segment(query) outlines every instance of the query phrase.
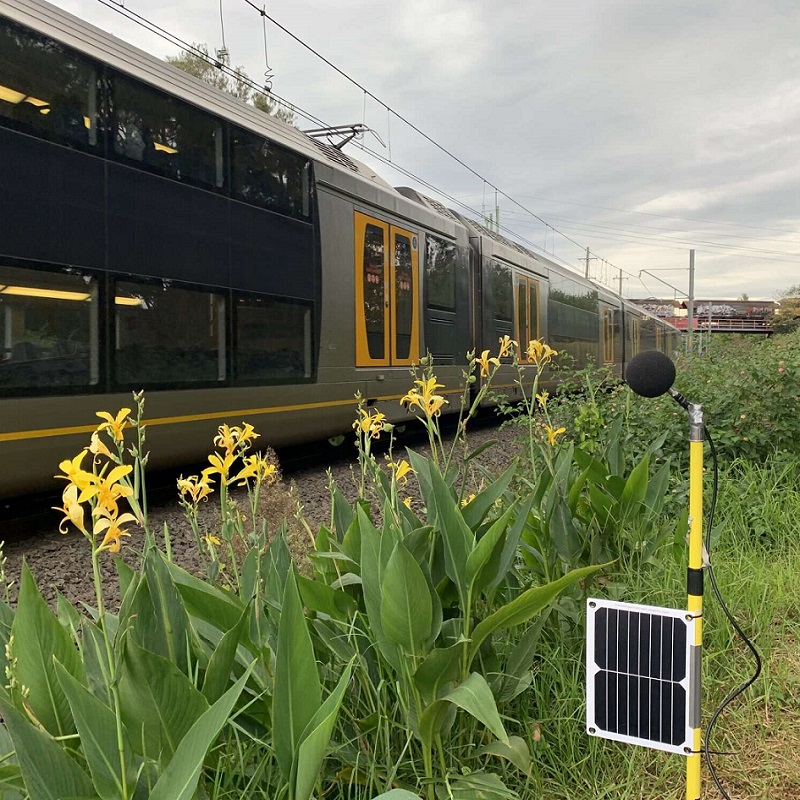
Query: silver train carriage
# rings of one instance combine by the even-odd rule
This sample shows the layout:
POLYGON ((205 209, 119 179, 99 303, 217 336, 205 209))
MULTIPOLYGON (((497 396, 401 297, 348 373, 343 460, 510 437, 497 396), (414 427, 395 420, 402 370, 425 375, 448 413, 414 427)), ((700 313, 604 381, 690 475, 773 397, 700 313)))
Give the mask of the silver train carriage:
MULTIPOLYGON (((0 0, 0 156, 3 176, 0 221, 0 498, 54 487, 58 461, 78 453, 99 421, 94 412, 131 406, 131 391, 145 389, 151 465, 161 467, 203 461, 218 424, 250 421, 272 447, 322 438, 350 430, 357 392, 396 421, 406 415, 398 401, 410 386, 409 368, 430 350, 446 392, 457 394, 468 350, 495 349, 502 334, 523 341, 539 336, 584 363, 622 365, 641 348, 674 349, 677 331, 558 265, 408 189, 394 189, 367 166, 41 0, 0 0)), ((504 366, 500 381, 513 393, 511 369, 504 366)))

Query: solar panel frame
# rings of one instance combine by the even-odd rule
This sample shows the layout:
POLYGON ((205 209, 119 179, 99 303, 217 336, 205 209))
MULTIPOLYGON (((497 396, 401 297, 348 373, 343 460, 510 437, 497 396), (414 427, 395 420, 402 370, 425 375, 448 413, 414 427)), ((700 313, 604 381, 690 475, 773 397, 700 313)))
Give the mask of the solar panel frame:
POLYGON ((695 730, 699 725, 699 665, 700 647, 695 644, 696 618, 685 609, 674 609, 592 598, 587 601, 587 639, 586 728, 589 735, 685 755, 691 754, 695 730))

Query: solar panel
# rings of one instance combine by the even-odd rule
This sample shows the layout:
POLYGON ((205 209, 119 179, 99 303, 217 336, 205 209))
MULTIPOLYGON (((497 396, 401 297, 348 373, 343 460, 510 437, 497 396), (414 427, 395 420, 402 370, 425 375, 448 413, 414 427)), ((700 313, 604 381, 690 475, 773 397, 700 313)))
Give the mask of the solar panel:
POLYGON ((694 645, 696 620, 687 611, 590 598, 587 605, 587 731, 590 735, 682 754, 691 753, 694 729, 699 727, 699 685, 700 647, 694 645))

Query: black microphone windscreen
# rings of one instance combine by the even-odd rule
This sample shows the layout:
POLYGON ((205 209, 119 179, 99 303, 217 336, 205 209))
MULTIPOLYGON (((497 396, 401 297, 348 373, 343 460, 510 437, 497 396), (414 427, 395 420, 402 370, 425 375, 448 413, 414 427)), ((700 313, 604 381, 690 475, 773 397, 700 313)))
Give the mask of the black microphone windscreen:
POLYGON ((669 357, 659 351, 652 350, 642 352, 633 357, 626 367, 625 378, 626 382, 633 391, 641 396, 651 398, 659 396, 667 392, 673 385, 676 375, 675 365, 669 357))

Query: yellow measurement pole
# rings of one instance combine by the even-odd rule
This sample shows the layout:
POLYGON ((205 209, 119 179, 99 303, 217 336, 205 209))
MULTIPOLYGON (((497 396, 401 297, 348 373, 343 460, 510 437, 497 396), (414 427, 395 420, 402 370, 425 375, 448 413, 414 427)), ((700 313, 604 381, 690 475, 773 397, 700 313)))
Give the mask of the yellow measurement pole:
POLYGON ((687 779, 686 800, 701 800, 701 752, 702 746, 701 725, 700 674, 702 647, 703 563, 703 451, 704 429, 702 406, 689 403, 690 427, 690 475, 689 498, 690 523, 689 536, 689 554, 687 576, 687 609, 690 615, 696 619, 695 636, 691 653, 692 675, 689 683, 695 687, 690 708, 689 725, 693 732, 693 740, 687 756, 687 779))

